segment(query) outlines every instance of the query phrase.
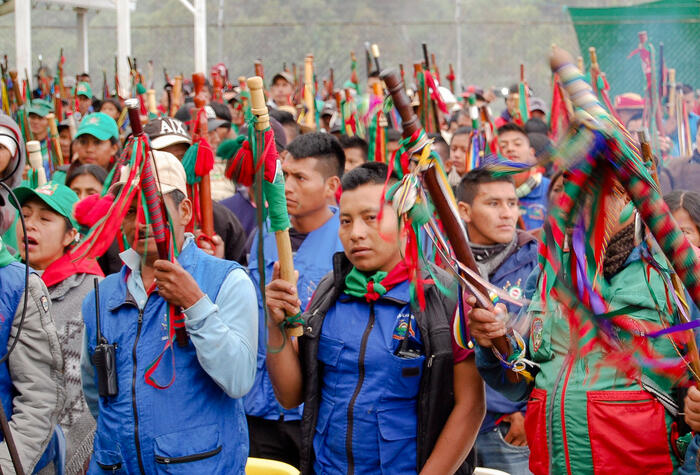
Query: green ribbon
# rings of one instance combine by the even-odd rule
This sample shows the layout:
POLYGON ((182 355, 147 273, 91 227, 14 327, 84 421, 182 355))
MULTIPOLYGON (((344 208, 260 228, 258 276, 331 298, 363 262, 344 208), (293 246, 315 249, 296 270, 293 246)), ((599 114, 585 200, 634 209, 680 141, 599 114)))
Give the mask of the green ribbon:
POLYGON ((389 273, 382 271, 378 271, 371 275, 364 273, 353 267, 352 269, 345 278, 345 288, 344 293, 357 298, 365 298, 368 293, 369 282, 373 282, 373 290, 382 297, 388 290, 380 283, 389 273))

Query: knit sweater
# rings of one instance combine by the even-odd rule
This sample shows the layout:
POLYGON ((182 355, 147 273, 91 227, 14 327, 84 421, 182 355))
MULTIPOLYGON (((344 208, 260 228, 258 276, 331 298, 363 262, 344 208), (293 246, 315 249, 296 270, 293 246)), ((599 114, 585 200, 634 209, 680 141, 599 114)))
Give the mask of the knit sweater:
POLYGON ((84 298, 93 287, 93 275, 81 274, 73 275, 48 289, 52 304, 52 314, 58 334, 64 361, 66 396, 65 408, 60 416, 59 422, 65 434, 67 443, 66 464, 66 474, 72 475, 81 472, 92 451, 93 439, 96 423, 88 408, 82 393, 80 363, 82 345, 83 321, 80 310, 84 298))

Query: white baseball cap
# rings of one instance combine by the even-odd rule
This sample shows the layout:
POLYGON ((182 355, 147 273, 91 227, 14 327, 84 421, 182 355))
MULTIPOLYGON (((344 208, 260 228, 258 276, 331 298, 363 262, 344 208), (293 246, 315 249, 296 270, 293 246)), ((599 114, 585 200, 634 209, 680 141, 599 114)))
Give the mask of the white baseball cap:
MULTIPOLYGON (((186 173, 180 161, 172 154, 168 152, 153 150, 151 163, 153 175, 156 180, 159 184, 159 189, 163 195, 175 190, 179 190, 187 197, 186 173)), ((130 170, 128 166, 124 166, 121 170, 119 181, 114 184, 125 184, 129 176, 130 170)))

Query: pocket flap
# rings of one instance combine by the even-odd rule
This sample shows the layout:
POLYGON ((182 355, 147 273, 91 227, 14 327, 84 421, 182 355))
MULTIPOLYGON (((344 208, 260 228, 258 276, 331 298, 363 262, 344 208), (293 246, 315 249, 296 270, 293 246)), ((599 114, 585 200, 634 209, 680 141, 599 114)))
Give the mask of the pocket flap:
POLYGON ((120 470, 123 466, 123 458, 120 452, 116 451, 108 450, 102 450, 98 449, 94 451, 93 457, 97 466, 103 470, 110 471, 110 472, 120 470))
POLYGON ((333 412, 334 407, 334 403, 325 398, 323 398, 320 405, 319 410, 316 426, 316 431, 322 435, 326 430, 331 416, 333 412))
POLYGON ((204 459, 204 455, 212 456, 217 454, 221 450, 220 443, 219 429, 217 424, 210 424, 212 425, 201 426, 173 433, 166 434, 159 436, 154 439, 154 451, 157 459, 167 458, 168 459, 188 458, 201 455, 204 459))
POLYGON ((322 334, 319 342, 318 357, 317 355, 318 360, 329 366, 336 366, 338 362, 344 343, 342 340, 335 339, 322 334))
POLYGON ((397 440, 415 438, 417 437, 417 419, 415 406, 408 406, 406 407, 401 407, 385 409, 380 409, 377 414, 379 431, 383 439, 388 440, 397 440))

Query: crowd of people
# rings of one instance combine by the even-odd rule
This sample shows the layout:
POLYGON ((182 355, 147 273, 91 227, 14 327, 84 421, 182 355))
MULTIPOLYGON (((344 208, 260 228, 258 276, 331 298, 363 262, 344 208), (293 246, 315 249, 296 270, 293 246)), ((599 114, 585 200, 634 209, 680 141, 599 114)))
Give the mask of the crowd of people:
MULTIPOLYGON (((488 311, 459 286, 443 259, 425 258, 416 277, 405 251, 407 225, 385 194, 401 180, 391 164, 405 150, 400 121, 387 110, 388 124, 351 124, 342 101, 317 93, 317 127, 308 128, 296 78, 284 69, 266 83, 271 127, 283 177, 296 284, 281 278, 277 234, 260 220, 260 190, 231 181, 231 166, 249 145, 250 95, 240 86, 206 81, 204 107, 195 107, 195 91, 186 80, 179 99, 168 85, 159 104, 142 108, 141 119, 152 153, 148 154, 167 219, 173 257, 163 259, 141 192, 131 193, 130 171, 122 166, 132 131, 122 97, 95 98, 88 74, 57 98, 71 114, 56 123, 58 136, 50 134, 57 99, 38 87, 30 101, 0 118, 0 205, 0 397, 9 428, 0 445, 1 471, 14 474, 13 446, 25 473, 244 473, 248 457, 282 461, 306 473, 472 473, 477 465, 510 473, 699 473, 700 393, 689 369, 674 379, 661 376, 648 364, 631 373, 603 363, 606 349, 595 348, 583 358, 574 350, 571 324, 539 266, 548 212, 559 203, 574 175, 541 163, 557 144, 546 102, 518 84, 502 95, 473 86, 456 95, 442 86, 431 145, 443 167, 481 279, 502 292, 501 303, 488 311), (214 236, 205 236, 197 226, 203 209, 184 161, 205 147, 215 155, 210 177, 214 236), (512 371, 493 349, 506 335, 513 354, 519 347, 532 365, 530 379, 512 371), (105 222, 114 230, 99 256, 78 258, 74 251, 105 222), (27 158, 29 141, 39 142, 45 184, 27 158), (461 346, 454 338, 460 311, 469 319, 468 343, 461 346), (526 322, 521 341, 512 338, 505 314, 526 322), (285 325, 289 315, 301 315, 303 335, 294 337, 285 325), (503 110, 496 119, 475 120, 476 107, 503 110), (474 137, 484 137, 491 147, 474 160, 474 137), (498 163, 519 164, 522 172, 498 173, 498 163), (201 113, 207 130, 192 130, 201 113), (421 282, 421 304, 416 297, 415 281, 421 282), (125 196, 123 212, 113 204, 125 196)), ((700 318, 690 295, 670 285, 672 271, 659 262, 623 187, 613 180, 617 192, 605 201, 608 239, 599 268, 610 316, 623 315, 633 323, 619 338, 632 341, 636 329, 681 324, 682 313, 700 318)), ((694 146, 691 156, 680 156, 678 126, 670 115, 656 141, 658 186, 678 226, 700 260, 700 99, 689 85, 681 89, 694 146)), ((645 98, 628 92, 615 98, 615 112, 630 133, 645 128, 645 98)), ((656 338, 651 346, 658 361, 692 357, 692 339, 656 338)), ((369 75, 367 89, 345 92, 358 103, 383 87, 377 71, 369 75)))

